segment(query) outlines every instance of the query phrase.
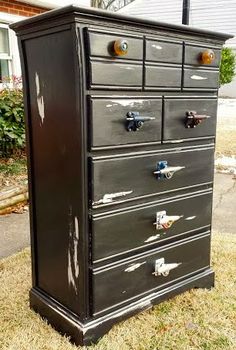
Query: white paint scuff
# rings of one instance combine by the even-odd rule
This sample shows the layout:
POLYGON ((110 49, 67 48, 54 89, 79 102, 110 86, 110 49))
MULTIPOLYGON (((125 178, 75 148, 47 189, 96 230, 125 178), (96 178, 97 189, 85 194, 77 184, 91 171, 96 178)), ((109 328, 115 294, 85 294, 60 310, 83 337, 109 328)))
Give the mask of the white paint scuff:
POLYGON ((44 99, 43 95, 41 93, 40 82, 38 73, 36 71, 35 76, 35 82, 36 86, 37 100, 38 112, 41 119, 41 123, 43 124, 45 116, 44 99))
POLYGON ((102 199, 98 200, 99 201, 92 203, 95 204, 104 204, 113 202, 114 199, 128 195, 132 193, 133 192, 131 189, 130 191, 126 191, 113 193, 105 194, 102 199))
POLYGON ((162 46, 155 44, 153 44, 152 47, 159 50, 162 50, 162 46))
POLYGON ((74 289, 76 294, 77 294, 77 281, 76 281, 79 275, 78 253, 79 235, 79 224, 77 216, 73 217, 72 213, 72 209, 70 206, 68 215, 69 219, 69 236, 68 257, 68 266, 67 270, 68 274, 68 284, 74 289))
POLYGON ((192 74, 191 79, 196 80, 206 80, 209 78, 198 75, 193 75, 192 74))
POLYGON ((128 267, 123 271, 127 272, 132 272, 139 268, 140 266, 146 263, 146 261, 143 261, 145 262, 133 264, 128 267))
POLYGON ((192 220, 196 218, 196 216, 188 216, 190 217, 186 217, 185 220, 188 220, 186 221, 191 220, 192 220))
POLYGON ((156 235, 151 236, 144 241, 146 243, 151 242, 159 238, 160 238, 160 234, 156 234, 156 235))

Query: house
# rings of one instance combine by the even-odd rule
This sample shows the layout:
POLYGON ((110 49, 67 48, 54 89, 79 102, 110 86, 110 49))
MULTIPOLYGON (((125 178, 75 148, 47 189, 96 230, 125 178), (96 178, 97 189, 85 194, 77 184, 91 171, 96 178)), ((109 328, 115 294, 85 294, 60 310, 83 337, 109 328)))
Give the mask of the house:
POLYGON ((68 5, 72 3, 76 3, 82 6, 90 6, 90 0, 30 0, 22 0, 18 1, 12 0, 5 0, 0 2, 0 81, 5 78, 14 75, 18 77, 21 73, 20 62, 16 36, 14 32, 9 29, 9 24, 13 23, 31 16, 33 16, 55 8, 68 5))
MULTIPOLYGON (((200 0, 191 0, 190 21, 190 25, 200 28, 230 33, 235 35, 233 39, 227 41, 226 45, 236 51, 236 0, 216 0, 212 1, 200 0)), ((118 11, 122 14, 132 15, 137 17, 178 24, 182 24, 182 8, 183 0, 135 0, 118 11)), ((236 77, 232 83, 224 86, 220 90, 220 96, 236 97, 236 77)))

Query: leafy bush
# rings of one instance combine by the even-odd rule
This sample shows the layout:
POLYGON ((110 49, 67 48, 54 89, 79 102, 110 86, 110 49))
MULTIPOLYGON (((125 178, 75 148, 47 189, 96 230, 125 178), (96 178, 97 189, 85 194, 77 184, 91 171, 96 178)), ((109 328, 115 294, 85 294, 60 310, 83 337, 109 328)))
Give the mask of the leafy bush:
POLYGON ((222 85, 230 83, 233 79, 236 74, 236 55, 232 49, 227 47, 225 47, 224 49, 223 47, 222 53, 220 69, 220 85, 222 85))
POLYGON ((25 134, 24 117, 23 94, 21 86, 21 82, 17 77, 13 77, 11 82, 7 81, 4 82, 4 86, 0 93, 0 156, 8 156, 16 151, 20 149, 24 149, 25 145, 25 134))

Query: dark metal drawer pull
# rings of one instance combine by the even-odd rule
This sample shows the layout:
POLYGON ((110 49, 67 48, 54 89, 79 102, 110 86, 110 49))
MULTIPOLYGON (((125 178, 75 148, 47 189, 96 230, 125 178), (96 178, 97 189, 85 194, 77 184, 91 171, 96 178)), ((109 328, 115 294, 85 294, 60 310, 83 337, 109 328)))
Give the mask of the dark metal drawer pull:
POLYGON ((127 131, 137 131, 143 126, 144 122, 148 121, 155 120, 155 117, 144 116, 140 116, 139 112, 128 112, 126 116, 127 126, 127 131))
POLYGON ((168 276, 170 271, 180 266, 183 263, 165 263, 165 259, 164 258, 160 258, 155 261, 155 269, 153 273, 152 274, 156 276, 161 276, 161 275, 165 277, 168 276))
POLYGON ((211 116, 205 115, 198 115, 196 111, 188 111, 187 113, 186 111, 185 127, 188 128, 194 128, 204 120, 211 118, 211 116))
POLYGON ((167 215, 165 210, 164 210, 156 213, 156 222, 155 222, 152 224, 156 226, 156 230, 168 229, 172 226, 174 222, 178 221, 179 219, 183 217, 183 215, 173 215, 171 216, 167 215))
POLYGON ((168 166, 168 162, 166 161, 161 161, 157 163, 157 170, 153 172, 156 176, 157 174, 157 178, 160 179, 164 178, 169 179, 173 176, 175 172, 179 171, 185 168, 185 166, 168 166))

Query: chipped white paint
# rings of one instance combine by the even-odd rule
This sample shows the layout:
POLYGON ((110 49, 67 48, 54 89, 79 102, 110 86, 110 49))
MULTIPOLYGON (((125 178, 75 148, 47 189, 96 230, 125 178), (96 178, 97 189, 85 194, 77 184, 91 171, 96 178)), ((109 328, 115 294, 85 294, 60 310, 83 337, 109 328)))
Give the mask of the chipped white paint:
POLYGON ((159 238, 160 238, 160 234, 156 234, 156 235, 151 236, 143 242, 147 243, 150 242, 151 242, 159 238))
POLYGON ((152 47, 158 50, 162 50, 162 46, 156 44, 152 44, 152 47))
POLYGON ((41 119, 41 123, 43 124, 45 116, 44 98, 41 93, 40 82, 38 73, 36 71, 35 76, 35 82, 36 86, 37 100, 38 112, 41 119))
POLYGON ((114 199, 117 198, 125 196, 130 194, 134 191, 131 190, 129 191, 119 192, 115 193, 107 194, 104 195, 103 198, 98 201, 93 203, 94 204, 104 204, 113 202, 114 199))
POLYGON ((192 220, 196 218, 196 216, 188 216, 190 217, 186 217, 185 220, 192 220))
POLYGON ((109 107, 107 108, 114 106, 111 104, 107 104, 106 107, 109 107))
POLYGON ((206 80, 209 78, 205 77, 198 75, 192 75, 191 78, 193 80, 206 80))
POLYGON ((156 276, 160 276, 161 275, 166 277, 167 276, 168 276, 170 271, 178 267, 183 263, 179 262, 181 263, 165 263, 165 258, 160 258, 155 261, 155 270, 152 274, 156 276))
POLYGON ((128 67, 122 67, 120 66, 121 69, 132 70, 134 70, 134 67, 126 66, 128 67))
POLYGON ((145 261, 141 263, 139 263, 133 264, 129 266, 129 267, 124 270, 126 272, 132 272, 139 268, 141 266, 147 262, 145 261))
POLYGON ((74 289, 76 294, 78 293, 76 279, 78 278, 79 274, 78 254, 79 234, 79 224, 77 216, 73 216, 72 211, 72 207, 70 207, 68 216, 69 218, 69 237, 68 258, 68 265, 67 269, 68 281, 69 286, 70 286, 74 289))

